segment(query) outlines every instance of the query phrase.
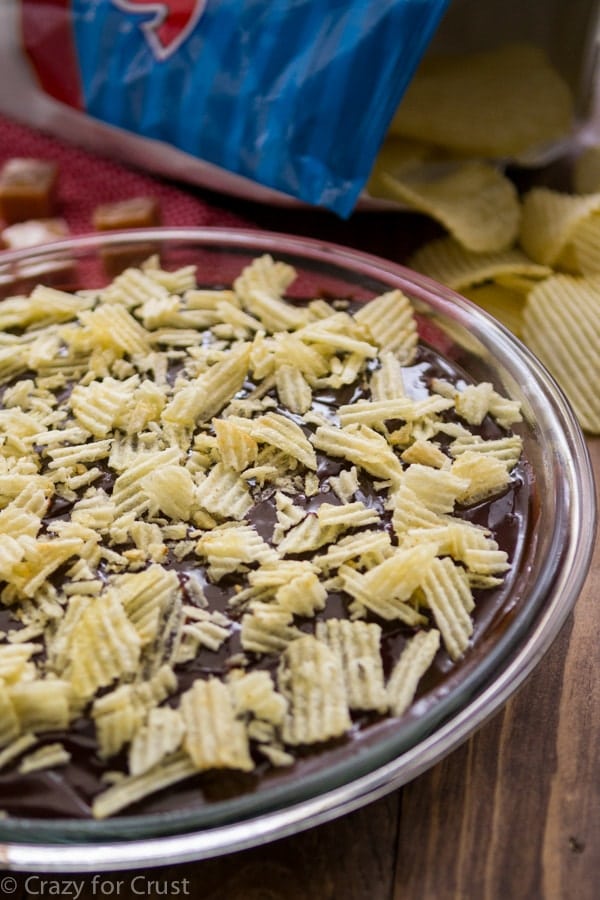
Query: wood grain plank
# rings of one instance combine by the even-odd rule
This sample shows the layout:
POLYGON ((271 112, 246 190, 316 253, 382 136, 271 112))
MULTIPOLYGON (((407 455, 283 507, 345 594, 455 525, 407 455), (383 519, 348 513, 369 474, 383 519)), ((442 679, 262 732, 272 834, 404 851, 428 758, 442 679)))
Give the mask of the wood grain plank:
POLYGON ((548 792, 554 764, 553 738, 558 720, 555 698, 560 689, 561 666, 569 631, 564 631, 548 657, 517 696, 469 741, 432 770, 404 789, 401 811, 395 898, 432 897, 441 900, 448 898, 476 898, 480 900, 531 899, 540 896, 541 874, 536 862, 540 854, 548 792))
MULTIPOLYGON (((600 542, 597 541, 592 567, 583 592, 577 603, 573 630, 564 669, 564 687, 560 700, 557 752, 558 763, 551 782, 543 851, 544 888, 547 896, 575 897, 579 900, 593 900, 600 891, 600 644, 598 636, 600 631, 600 542)), ((588 442, 597 479, 596 490, 600 510, 600 439, 588 442)))

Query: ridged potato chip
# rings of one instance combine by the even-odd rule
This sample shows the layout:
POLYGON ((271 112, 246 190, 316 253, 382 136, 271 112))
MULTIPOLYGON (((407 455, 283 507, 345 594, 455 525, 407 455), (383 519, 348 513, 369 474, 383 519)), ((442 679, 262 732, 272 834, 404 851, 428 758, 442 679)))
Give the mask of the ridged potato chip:
POLYGON ((448 467, 448 458, 435 443, 429 440, 417 439, 401 454, 402 460, 408 464, 418 464, 442 469, 448 467))
POLYGON ((399 178, 384 172, 379 179, 386 191, 386 196, 406 204, 412 209, 430 216, 441 224, 463 246, 469 250, 479 252, 499 252, 509 247, 517 237, 519 229, 520 209, 516 189, 511 181, 491 165, 481 162, 450 163, 433 169, 415 167, 404 170, 399 178))
POLYGON ((146 723, 136 731, 130 746, 128 756, 129 770, 132 776, 140 775, 150 770, 163 759, 178 750, 182 742, 185 731, 183 720, 179 711, 168 707, 158 707, 150 710, 146 723))
POLYGON ((140 486, 143 491, 163 514, 174 520, 189 520, 194 506, 194 481, 188 470, 179 465, 166 465, 160 467, 150 475, 143 477, 140 482, 140 486))
POLYGON ((115 508, 115 521, 134 511, 136 518, 148 509, 151 501, 142 488, 142 481, 162 466, 168 466, 177 462, 180 457, 180 451, 176 448, 170 448, 164 451, 150 452, 137 452, 135 458, 117 478, 114 484, 111 500, 115 508))
POLYGON ((384 293, 370 301, 355 313, 354 319, 368 329, 381 351, 393 353, 404 365, 408 365, 413 358, 418 338, 416 323, 411 302, 399 289, 384 293))
POLYGON ((524 316, 524 339, 533 352, 537 354, 557 380, 572 404, 583 428, 592 433, 600 433, 600 395, 596 388, 599 374, 600 346, 600 283, 564 275, 557 275, 542 283, 530 294, 524 316))
POLYGON ((295 366, 285 364, 277 367, 275 375, 277 392, 282 403, 293 412, 299 414, 304 414, 310 409, 312 401, 312 390, 300 369, 295 366))
POLYGON ((409 703, 442 634, 450 651, 460 653, 476 589, 498 585, 509 561, 490 533, 450 514, 467 490, 490 488, 492 469, 507 479, 521 449, 511 438, 482 441, 466 425, 489 415, 503 427, 518 419, 518 410, 489 385, 474 393, 460 381, 428 378, 428 355, 413 357, 417 334, 412 305, 404 294, 392 290, 359 307, 342 298, 298 303, 284 296, 295 274, 290 265, 265 257, 245 269, 232 292, 195 290, 192 271, 162 272, 156 258, 139 273, 132 269, 103 292, 88 291, 69 319, 42 327, 43 315, 19 334, 0 335, 0 350, 16 351, 0 370, 27 373, 4 386, 0 414, 0 571, 5 582, 0 598, 9 612, 7 632, 0 635, 0 763, 26 769, 64 765, 64 750, 45 745, 83 716, 95 729, 95 768, 109 788, 93 800, 93 815, 102 818, 197 772, 230 768, 249 773, 262 755, 262 767, 291 765, 305 746, 342 738, 363 723, 409 703), (385 686, 389 645, 381 646, 383 619, 394 643, 413 628, 401 673, 385 686), (467 416, 461 425, 453 408, 467 416))
POLYGON ((312 636, 306 635, 288 645, 281 658, 278 673, 278 688, 290 704, 283 726, 283 741, 289 745, 298 745, 319 743, 344 734, 351 726, 344 680, 336 655, 323 643, 312 636))
POLYGON ((103 438, 110 432, 125 406, 131 403, 134 387, 133 383, 129 386, 110 377, 85 385, 79 384, 74 387, 70 399, 70 406, 76 418, 86 430, 99 438, 103 438))
POLYGON ((248 265, 234 282, 234 289, 243 307, 260 319, 266 329, 273 332, 297 329, 311 317, 307 308, 296 307, 282 300, 283 293, 295 278, 295 270, 289 265, 280 261, 274 261, 270 255, 265 254, 248 265))
POLYGON ((227 686, 221 681, 214 677, 207 680, 196 679, 188 690, 181 697, 179 708, 185 729, 183 745, 197 770, 202 771, 214 768, 231 768, 249 772, 254 766, 249 751, 248 737, 243 723, 236 718, 233 700, 227 686))
POLYGON ((381 629, 378 624, 338 619, 329 619, 317 623, 315 634, 316 638, 326 644, 335 654, 343 674, 348 697, 348 705, 351 710, 373 710, 384 713, 389 707, 385 689, 382 660, 380 650, 381 629))
POLYGON ((538 47, 525 44, 504 44, 494 49, 454 56, 426 58, 417 72, 404 96, 390 127, 391 134, 421 140, 462 154, 494 158, 520 155, 568 135, 572 126, 573 102, 568 86, 538 47))
POLYGON ((339 567, 354 558, 359 566, 361 557, 370 555, 377 558, 381 561, 391 550, 391 540, 387 532, 376 530, 367 530, 355 535, 349 535, 338 540, 335 544, 328 547, 326 552, 315 557, 315 561, 322 572, 329 572, 339 567))
POLYGON ((200 557, 207 558, 211 579, 217 581, 224 575, 231 573, 245 565, 252 562, 273 563, 278 559, 277 554, 251 526, 247 524, 228 525, 205 532, 197 542, 195 551, 200 557))
POLYGON ((95 819, 103 819, 138 801, 147 796, 187 778, 195 774, 197 770, 193 762, 187 754, 180 752, 167 760, 162 760, 151 769, 139 775, 125 777, 97 796, 92 803, 92 813, 95 819))
POLYGON ((357 425, 350 425, 345 428, 336 428, 332 426, 322 426, 317 429, 312 439, 314 446, 319 449, 336 457, 342 456, 349 462, 364 469, 377 478, 398 480, 402 479, 402 466, 385 439, 375 431, 367 426, 357 425))
POLYGON ((0 679, 4 685, 19 681, 25 676, 26 672, 30 671, 28 664, 32 656, 43 651, 43 645, 30 642, 21 642, 23 643, 0 645, 0 679))
POLYGON ((132 308, 141 304, 150 298, 159 299, 167 297, 169 293, 166 287, 159 282, 151 273, 141 268, 129 267, 118 275, 112 281, 102 292, 102 298, 105 303, 111 305, 120 305, 127 308, 132 308))
POLYGON ((117 678, 133 675, 137 670, 141 648, 141 640, 136 629, 127 616, 120 602, 114 594, 107 592, 96 598, 89 599, 71 633, 68 641, 69 653, 67 663, 62 675, 71 682, 75 695, 90 698, 99 688, 108 686, 117 678))
POLYGON ((478 253, 468 250, 453 238, 443 237, 430 242, 421 247, 409 260, 409 265, 416 270, 457 291, 462 292, 467 288, 494 280, 501 275, 518 275, 536 279, 546 277, 552 273, 551 268, 533 262, 524 252, 514 246, 495 253, 478 253))
POLYGON ((228 686, 233 698, 235 708, 238 715, 250 714, 256 718, 272 725, 277 726, 283 722, 287 708, 286 700, 281 694, 277 692, 271 675, 267 671, 242 672, 238 671, 232 673, 228 682, 228 686))
POLYGON ((125 612, 135 628, 143 646, 156 638, 158 630, 162 625, 168 611, 182 591, 176 572, 168 570, 157 564, 152 564, 141 572, 118 575, 109 581, 110 587, 116 594, 125 612))
POLYGON ((64 680, 46 678, 22 682, 8 687, 8 695, 18 719, 21 733, 31 731, 36 733, 66 729, 70 720, 69 697, 69 684, 64 680))
POLYGON ((33 733, 29 733, 13 738, 5 747, 0 739, 0 770, 6 766, 36 743, 38 739, 33 733))
POLYGON ((404 486, 414 492, 417 498, 432 512, 436 514, 451 513, 458 498, 469 487, 469 481, 456 475, 452 471, 436 469, 418 464, 411 464, 405 471, 403 480, 404 486))
POLYGON ((99 749, 99 755, 103 758, 109 758, 119 752, 124 746, 130 742, 137 730, 142 724, 144 711, 143 706, 138 700, 134 687, 130 684, 124 684, 98 698, 93 702, 91 715, 94 720, 99 749))
POLYGON ((242 520, 253 504, 252 498, 246 484, 236 471, 218 463, 196 487, 194 497, 196 503, 211 514, 224 518, 232 517, 237 520, 242 520))
POLYGON ((340 505, 336 504, 322 503, 317 510, 317 517, 324 527, 333 526, 342 530, 361 527, 379 523, 380 519, 379 513, 374 509, 357 500, 353 502, 340 505))
POLYGON ((176 394, 163 411, 162 417, 166 422, 191 428, 198 422, 207 422, 226 405, 241 388, 247 376, 250 349, 249 345, 243 343, 238 347, 231 350, 229 356, 213 365, 193 382, 186 385, 176 394))
POLYGON ((423 141, 413 140, 389 134, 387 135, 377 155, 365 191, 373 197, 381 196, 382 190, 379 182, 380 172, 388 172, 394 174, 401 173, 403 168, 424 161, 434 155, 434 148, 430 145, 423 141))
POLYGON ((302 633, 297 627, 291 624, 292 614, 276 604, 267 603, 255 608, 251 612, 243 616, 241 624, 241 643, 244 650, 262 654, 280 653, 292 642, 301 637, 302 633))
POLYGON ((344 530, 342 524, 327 525, 322 522, 316 514, 308 514, 300 523, 289 530, 278 545, 278 551, 280 555, 294 555, 316 550, 327 544, 335 542, 338 534, 344 530))
POLYGON ((38 540, 28 550, 23 560, 17 563, 13 568, 10 574, 10 581, 21 595, 27 597, 33 597, 49 576, 71 557, 77 556, 82 547, 82 541, 77 538, 57 539, 51 540, 38 540))
POLYGON ((405 392, 403 372, 403 365, 393 352, 385 351, 380 354, 380 366, 372 373, 369 384, 373 402, 393 400, 406 396, 405 392))
POLYGON ((470 613, 474 605, 472 595, 466 574, 462 568, 454 564, 452 560, 446 557, 441 559, 437 558, 432 562, 423 580, 422 585, 425 600, 432 612, 447 652, 453 660, 460 658, 468 646, 470 637, 473 631, 473 624, 470 613))
POLYGON ((66 765, 71 760, 71 755, 61 743, 54 743, 44 745, 31 753, 23 757, 18 767, 18 771, 22 774, 66 765))
POLYGON ((377 347, 366 339, 367 335, 355 318, 343 312, 338 312, 324 319, 320 319, 305 326, 296 333, 298 338, 310 344, 314 344, 330 353, 340 353, 355 354, 360 358, 368 359, 375 358, 377 354, 377 347))
POLYGON ((258 449, 257 441, 246 431, 228 419, 214 419, 213 424, 217 440, 216 444, 221 460, 225 466, 236 471, 240 472, 256 461, 258 449))
POLYGON ((480 454, 470 450, 468 450, 458 456, 452 466, 452 473, 460 478, 468 479, 468 485, 457 497, 458 502, 467 506, 477 503, 486 498, 501 492, 508 484, 510 480, 510 475, 506 465, 499 459, 490 455, 480 454))
POLYGON ((439 526, 441 519, 440 514, 434 511, 420 498, 418 494, 405 483, 401 483, 397 490, 392 493, 391 500, 393 512, 392 523, 400 544, 402 544, 404 535, 409 531, 416 528, 429 528, 439 526))
POLYGON ((0 679, 0 751, 20 736, 21 730, 20 721, 13 703, 7 693, 4 681, 0 679))
POLYGON ((528 191, 523 200, 519 240, 522 247, 533 260, 541 264, 552 266, 556 263, 571 240, 578 225, 589 216, 600 211, 600 192, 588 195, 575 195, 559 192, 543 187, 538 187, 528 191))
POLYGON ((594 278, 600 274, 600 214, 595 213, 580 221, 572 233, 571 242, 576 260, 577 272, 586 277, 594 278))
POLYGON ((259 443, 266 443, 288 455, 293 459, 297 459, 301 464, 312 470, 316 469, 316 455, 313 448, 299 425, 279 413, 268 413, 254 421, 251 433, 259 443))
POLYGON ((434 629, 417 633, 407 641, 404 649, 389 678, 386 688, 391 713, 395 716, 401 716, 408 708, 412 702, 420 679, 430 666, 438 650, 440 641, 440 633, 434 629))
POLYGON ((124 308, 117 304, 98 307, 94 310, 81 312, 79 317, 82 324, 84 337, 91 345, 112 350, 119 354, 128 354, 132 356, 142 355, 150 353, 149 332, 124 308))
POLYGON ((421 584, 437 552, 437 545, 432 542, 421 542, 419 546, 397 549, 383 560, 363 574, 346 565, 340 567, 343 588, 363 606, 381 618, 390 621, 397 619, 411 625, 423 624, 423 618, 409 603, 415 591, 421 584))

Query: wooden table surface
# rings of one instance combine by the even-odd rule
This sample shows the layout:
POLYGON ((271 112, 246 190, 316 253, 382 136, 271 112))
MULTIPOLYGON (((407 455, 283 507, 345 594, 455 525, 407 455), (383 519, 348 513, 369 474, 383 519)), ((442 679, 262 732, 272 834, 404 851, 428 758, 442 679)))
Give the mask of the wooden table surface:
MULTIPOLYGON (((361 810, 327 824, 265 846, 206 861, 165 868, 89 875, 36 875, 0 873, 0 900, 53 896, 90 898, 101 897, 191 897, 206 900, 517 900, 594 900, 600 893, 600 604, 600 544, 599 540, 587 582, 573 612, 553 646, 517 694, 463 746, 413 782, 361 810)), ((331 223, 314 228, 314 219, 251 210, 255 223, 266 228, 312 234, 399 259, 398 244, 405 248, 419 239, 408 217, 376 217, 368 222, 331 223)), ((600 485, 600 439, 588 440, 597 479, 600 485)))

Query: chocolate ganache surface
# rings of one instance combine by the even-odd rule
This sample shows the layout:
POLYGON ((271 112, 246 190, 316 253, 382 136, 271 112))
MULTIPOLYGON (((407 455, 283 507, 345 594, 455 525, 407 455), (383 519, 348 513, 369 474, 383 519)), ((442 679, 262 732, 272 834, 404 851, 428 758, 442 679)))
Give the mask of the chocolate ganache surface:
MULTIPOLYGON (((460 678, 461 669, 483 640, 501 632, 511 613, 511 585, 528 537, 529 515, 535 485, 528 461, 521 453, 502 488, 474 502, 454 504, 453 518, 482 527, 507 558, 507 573, 500 579, 472 581, 472 631, 466 651, 457 658, 441 643, 430 665, 420 678, 410 707, 399 717, 380 710, 351 710, 351 727, 334 737, 311 744, 296 743, 285 765, 274 765, 251 744, 253 766, 246 771, 216 767, 192 774, 117 811, 119 815, 134 815, 195 808, 293 781, 320 770, 403 727, 403 722, 420 715, 460 678)), ((13 817, 90 819, 94 800, 110 783, 110 773, 127 770, 127 744, 107 759, 99 750, 95 724, 88 697, 66 728, 44 731, 36 736, 35 750, 59 743, 67 753, 61 764, 32 771, 21 771, 22 753, 0 768, 0 810, 13 817)), ((192 656, 173 665, 177 682, 162 705, 177 709, 182 697, 199 680, 217 678, 225 682, 233 670, 268 672, 277 684, 281 653, 254 652, 243 645, 241 623, 248 606, 236 603, 236 595, 247 586, 247 565, 243 574, 235 569, 215 579, 206 558, 192 552, 178 553, 176 541, 167 541, 162 567, 176 573, 184 607, 220 613, 228 621, 226 638, 215 648, 199 645, 192 656)), ((265 409, 296 424, 310 440, 320 425, 339 422, 339 410, 372 398, 368 378, 382 366, 379 356, 367 360, 351 384, 313 387, 308 411, 295 413, 282 404, 276 384, 260 393, 265 409)), ((459 393, 474 384, 456 361, 446 359, 421 340, 401 369, 405 395, 415 403, 435 395, 439 384, 445 385, 444 394, 459 393)), ((315 476, 310 492, 287 490, 296 508, 306 516, 315 516, 323 504, 344 506, 333 485, 348 464, 348 459, 316 448, 315 476)), ((269 547, 276 546, 275 535, 279 520, 276 499, 280 486, 248 479, 251 501, 243 518, 269 547)), ((388 534, 392 548, 398 543, 385 480, 359 467, 353 500, 377 515, 377 528, 388 534)), ((384 680, 388 682, 416 626, 363 610, 359 617, 381 628, 380 647, 384 680)), ((301 634, 314 635, 317 622, 356 618, 352 611, 353 597, 333 580, 326 587, 326 599, 311 615, 293 614, 293 625, 301 634)), ((54 495, 41 520, 41 534, 54 534, 57 523, 66 522, 90 485, 54 495)), ((503 441, 510 432, 487 413, 478 424, 469 423, 470 434, 479 442, 503 441)), ((93 462, 100 469, 93 486, 110 499, 120 474, 106 457, 93 462)), ((20 627, 13 603, 0 604, 0 634, 16 636, 20 627)), ((176 384, 186 363, 176 351, 171 353, 164 383, 176 384)), ((434 433, 436 449, 447 455, 457 433, 450 428, 434 433)), ((24 380, 34 384, 38 374, 29 369, 4 383, 2 399, 24 380)), ((58 406, 68 404, 77 382, 69 380, 53 389, 58 406)), ((235 396, 239 400, 255 396, 258 381, 247 376, 235 396)), ((60 591, 70 559, 50 573, 48 582, 60 591)), ((437 417, 448 425, 465 422, 451 405, 437 417)), ((103 583, 110 582, 111 572, 105 561, 99 563, 96 576, 103 583)), ((135 543, 128 537, 123 543, 111 542, 116 554, 135 549, 135 543)), ((52 460, 39 446, 41 476, 48 471, 52 460)), ((389 434, 402 428, 404 422, 387 420, 384 427, 389 434)), ((294 559, 311 561, 315 552, 290 553, 294 559)), ((343 532, 345 536, 374 530, 360 525, 343 532)), ((432 628, 436 624, 430 610, 419 609, 432 628)), ((100 688, 95 697, 101 697, 115 686, 111 683, 100 688)), ((203 432, 213 438, 216 430, 207 422, 203 432)), ((39 650, 36 659, 43 666, 46 650, 39 650)), ((345 304, 345 315, 360 307, 345 304)))

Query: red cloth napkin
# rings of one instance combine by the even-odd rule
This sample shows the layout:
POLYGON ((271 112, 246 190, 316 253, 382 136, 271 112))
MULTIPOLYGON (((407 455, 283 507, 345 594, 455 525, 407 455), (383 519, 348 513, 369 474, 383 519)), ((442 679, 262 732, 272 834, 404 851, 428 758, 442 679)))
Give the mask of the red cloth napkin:
POLYGON ((142 195, 152 196, 160 200, 163 224, 167 226, 208 226, 258 228, 289 234, 302 235, 362 250, 399 262, 405 262, 414 248, 440 231, 439 227, 426 217, 402 212, 355 212, 347 221, 326 210, 297 206, 285 207, 256 203, 214 193, 191 185, 174 182, 93 153, 0 116, 0 165, 8 158, 22 156, 51 159, 59 164, 59 215, 67 221, 72 235, 92 232, 92 212, 97 205, 142 195))
POLYGON ((58 215, 66 220, 72 234, 79 234, 93 231, 92 212, 97 205, 138 196, 153 196, 159 201, 162 213, 162 223, 167 226, 202 226, 251 227, 254 223, 207 200, 183 187, 94 154, 0 116, 0 165, 12 157, 29 157, 54 160, 59 166, 58 198, 59 202, 58 215))

